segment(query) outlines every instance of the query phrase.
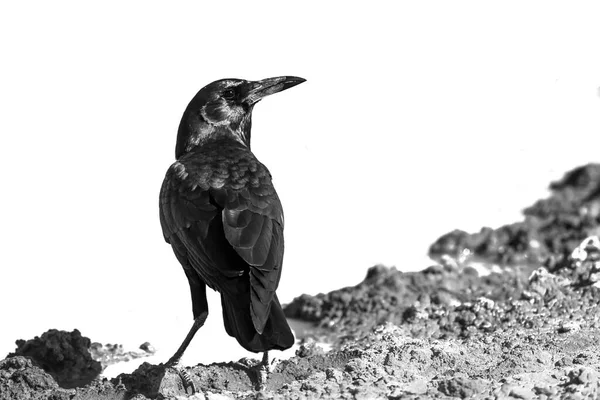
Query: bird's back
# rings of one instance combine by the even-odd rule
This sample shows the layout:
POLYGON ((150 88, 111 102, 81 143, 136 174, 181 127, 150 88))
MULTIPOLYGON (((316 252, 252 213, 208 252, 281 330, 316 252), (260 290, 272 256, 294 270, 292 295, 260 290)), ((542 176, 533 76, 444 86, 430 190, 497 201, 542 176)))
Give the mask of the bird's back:
MULTIPOLYGON (((182 156, 167 172, 160 194, 160 216, 165 240, 171 244, 189 279, 194 303, 194 289, 202 282, 221 293, 226 331, 250 351, 265 351, 273 348, 282 349, 290 347, 294 340, 275 293, 281 274, 284 247, 283 234, 283 211, 268 170, 244 145, 230 138, 225 137, 207 142, 182 156)), ((194 304, 194 311, 200 307, 194 304)))

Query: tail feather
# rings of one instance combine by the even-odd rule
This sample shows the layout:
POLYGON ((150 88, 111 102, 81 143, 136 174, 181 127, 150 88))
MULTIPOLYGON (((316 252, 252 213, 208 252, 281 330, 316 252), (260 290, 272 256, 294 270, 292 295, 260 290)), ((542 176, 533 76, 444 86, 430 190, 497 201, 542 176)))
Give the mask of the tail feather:
POLYGON ((241 346, 250 351, 255 352, 264 352, 272 349, 283 350, 290 348, 294 343, 295 340, 276 295, 274 295, 269 315, 262 334, 257 332, 251 317, 250 304, 250 298, 233 297, 221 294, 221 299, 223 311, 224 323, 226 331, 230 336, 235 337, 241 346))

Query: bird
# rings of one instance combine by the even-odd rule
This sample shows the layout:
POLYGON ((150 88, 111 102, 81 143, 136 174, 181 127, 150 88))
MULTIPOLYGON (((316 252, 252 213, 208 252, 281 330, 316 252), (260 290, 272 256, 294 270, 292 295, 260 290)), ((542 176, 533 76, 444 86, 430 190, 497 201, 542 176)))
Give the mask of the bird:
MULTIPOLYGON (((261 99, 303 83, 305 79, 293 76, 281 76, 255 81, 236 79, 223 79, 210 83, 197 92, 184 111, 178 130, 175 149, 175 161, 167 171, 160 192, 159 210, 161 227, 165 241, 170 244, 187 277, 190 287, 194 322, 182 344, 166 364, 177 369, 182 356, 195 334, 204 324, 208 316, 206 286, 220 293, 225 330, 246 350, 257 353, 263 352, 262 367, 268 369, 268 351, 289 349, 296 342, 276 293, 281 276, 284 250, 284 212, 269 171, 251 151, 251 129, 253 108, 261 99)), ((182 379, 193 386, 188 376, 183 375, 182 379)))

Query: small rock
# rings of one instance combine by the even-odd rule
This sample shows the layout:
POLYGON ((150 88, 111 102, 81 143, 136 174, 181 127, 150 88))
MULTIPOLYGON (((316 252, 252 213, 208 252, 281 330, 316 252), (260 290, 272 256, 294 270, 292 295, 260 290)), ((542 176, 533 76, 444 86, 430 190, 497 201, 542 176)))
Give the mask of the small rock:
POLYGON ((582 368, 572 370, 568 375, 570 379, 570 384, 587 384, 598 380, 599 373, 588 367, 580 367, 582 368))
POLYGON ((558 334, 559 333, 565 333, 579 330, 580 326, 580 323, 574 321, 570 321, 568 322, 562 322, 557 329, 558 334))
POLYGON ((154 354, 156 351, 154 347, 148 342, 145 342, 139 346, 140 349, 148 353, 154 354))
POLYGON ((485 389, 485 385, 478 379, 472 379, 462 376, 457 376, 448 380, 442 381, 438 386, 438 390, 448 396, 464 398, 470 397, 479 394, 485 389))
POLYGON ((310 338, 304 340, 294 354, 299 357, 303 358, 314 355, 320 354, 324 354, 324 350, 318 345, 314 339, 310 338))
POLYGON ((332 381, 338 382, 338 383, 342 382, 343 378, 343 373, 336 369, 331 367, 326 369, 325 374, 326 372, 326 379, 332 381))
POLYGON ((531 399, 536 396, 535 395, 534 393, 531 389, 523 387, 516 386, 512 387, 509 393, 510 396, 519 399, 524 399, 526 400, 531 399))
POLYGON ((233 400, 236 398, 235 397, 223 394, 217 393, 207 392, 206 395, 206 399, 209 400, 233 400))

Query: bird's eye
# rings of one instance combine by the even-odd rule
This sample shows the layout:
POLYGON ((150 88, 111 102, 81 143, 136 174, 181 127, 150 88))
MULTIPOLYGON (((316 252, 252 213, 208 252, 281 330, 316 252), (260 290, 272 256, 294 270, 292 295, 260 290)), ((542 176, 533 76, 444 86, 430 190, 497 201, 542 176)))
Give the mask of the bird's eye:
POLYGON ((229 100, 234 98, 235 96, 235 91, 232 89, 227 89, 222 92, 222 97, 229 100))

